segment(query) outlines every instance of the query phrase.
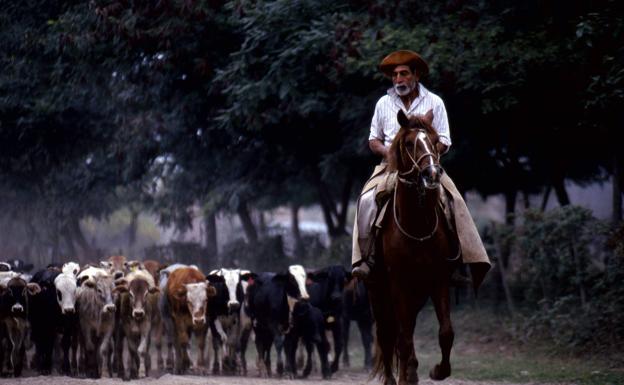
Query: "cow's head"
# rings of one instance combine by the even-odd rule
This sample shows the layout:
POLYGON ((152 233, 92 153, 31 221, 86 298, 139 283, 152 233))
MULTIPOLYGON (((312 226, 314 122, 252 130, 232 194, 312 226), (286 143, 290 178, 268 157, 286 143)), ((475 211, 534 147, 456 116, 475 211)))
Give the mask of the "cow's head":
POLYGON ((142 320, 146 314, 146 306, 148 293, 156 293, 160 290, 157 287, 151 286, 149 282, 142 277, 134 277, 129 283, 126 290, 128 293, 132 310, 132 317, 138 320, 142 320))
POLYGON ((216 291, 214 287, 210 285, 208 280, 201 282, 184 284, 182 288, 180 288, 177 294, 178 298, 186 300, 187 307, 192 319, 193 324, 199 326, 205 324, 206 320, 206 309, 208 298, 216 295, 216 291))
POLYGON ((100 267, 106 270, 114 279, 118 279, 123 277, 126 273, 128 268, 128 264, 125 256, 119 255, 114 256, 110 256, 106 261, 100 261, 100 267))
POLYGON ((113 281, 112 277, 108 276, 101 275, 96 277, 93 279, 85 279, 81 286, 86 286, 88 289, 95 290, 96 294, 103 305, 101 311, 103 313, 114 313, 116 309, 115 305, 113 301, 113 281))
POLYGON ((80 271, 80 266, 78 263, 74 262, 68 262, 64 264, 63 263, 62 270, 61 268, 63 274, 74 275, 72 276, 77 277, 80 271))
POLYGON ((71 314, 75 313, 76 294, 77 284, 76 278, 73 273, 73 270, 68 274, 64 273, 60 274, 55 278, 54 283, 57 301, 61 309, 62 314, 71 314))
POLYGON ((6 284, 0 285, 0 295, 2 298, 2 311, 8 312, 13 316, 25 316, 27 307, 28 295, 37 295, 41 290, 40 286, 35 283, 29 283, 27 284, 25 280, 19 277, 15 277, 7 281, 6 284))
POLYGON ((290 277, 289 282, 290 280, 291 285, 287 285, 287 293, 288 295, 297 299, 301 299, 308 300, 309 296, 307 292, 305 284, 306 280, 306 273, 304 268, 300 265, 290 265, 288 270, 290 277), (295 284, 293 288, 292 283, 293 279, 295 284))
POLYGON ((223 268, 221 269, 212 271, 210 274, 211 279, 217 279, 221 281, 225 284, 228 294, 227 306, 229 312, 237 312, 240 308, 240 300, 242 300, 242 291, 239 290, 239 284, 241 281, 241 269, 229 269, 223 268))
POLYGON ((349 273, 341 266, 332 266, 313 272, 308 272, 308 278, 319 285, 321 298, 319 299, 323 306, 329 309, 336 313, 340 313, 342 309, 343 296, 344 286, 351 278, 349 273))

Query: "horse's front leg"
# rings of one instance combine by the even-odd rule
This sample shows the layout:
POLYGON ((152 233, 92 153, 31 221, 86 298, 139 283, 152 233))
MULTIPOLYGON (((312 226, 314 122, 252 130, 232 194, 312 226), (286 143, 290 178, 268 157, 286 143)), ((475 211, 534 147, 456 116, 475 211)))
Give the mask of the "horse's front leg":
POLYGON ((417 370, 418 366, 418 362, 415 355, 413 336, 417 314, 424 304, 426 300, 415 294, 409 295, 405 295, 405 290, 401 288, 398 282, 392 286, 393 297, 396 301, 395 309, 398 329, 398 347, 399 369, 399 385, 418 384, 418 379, 417 370))
POLYGON ((450 358, 450 354, 454 338, 454 333, 451 322, 450 313, 450 306, 449 287, 446 283, 437 288, 432 296, 432 300, 439 323, 439 344, 441 349, 442 357, 441 362, 434 367, 430 372, 430 378, 434 380, 442 380, 450 376, 451 372, 450 358))

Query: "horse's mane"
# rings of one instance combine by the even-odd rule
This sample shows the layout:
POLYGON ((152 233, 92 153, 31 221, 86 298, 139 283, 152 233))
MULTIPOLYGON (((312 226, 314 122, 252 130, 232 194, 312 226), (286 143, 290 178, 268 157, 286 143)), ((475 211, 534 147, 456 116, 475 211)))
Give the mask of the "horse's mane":
POLYGON ((438 133, 429 122, 426 115, 414 115, 409 117, 409 126, 402 125, 399 131, 396 135, 390 147, 387 159, 388 161, 388 171, 392 172, 398 170, 401 165, 401 152, 404 147, 404 143, 408 134, 416 130, 422 129, 425 130, 434 146, 435 151, 435 145, 439 139, 438 133))

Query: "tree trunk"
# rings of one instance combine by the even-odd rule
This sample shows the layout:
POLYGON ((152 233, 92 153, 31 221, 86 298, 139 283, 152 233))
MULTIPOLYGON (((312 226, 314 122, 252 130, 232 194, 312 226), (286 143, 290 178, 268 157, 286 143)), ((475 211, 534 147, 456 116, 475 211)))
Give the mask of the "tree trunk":
POLYGON ((515 190, 509 190, 505 192, 506 209, 505 210, 506 214, 505 219, 505 223, 508 225, 513 225, 515 220, 515 207, 516 203, 517 191, 515 190))
MULTIPOLYGON (((62 227, 61 235, 67 248, 67 254, 73 261, 76 257, 81 262, 84 260, 78 255, 75 245, 74 247, 74 242, 71 231, 68 224, 62 227)), ((54 262, 60 262, 59 260, 54 262)))
POLYGON ((218 252, 217 234, 216 219, 216 215, 213 211, 204 215, 205 233, 206 240, 205 241, 205 246, 209 255, 213 257, 217 256, 218 252))
POLYGON ((298 215, 300 207, 298 204, 294 203, 291 206, 291 228, 295 246, 294 251, 295 256, 301 256, 303 248, 303 244, 300 231, 299 224, 299 220, 298 215))
POLYGON ((621 166, 619 157, 616 153, 614 156, 613 173, 613 178, 612 182, 613 186, 613 203, 612 220, 615 225, 622 221, 622 183, 624 182, 622 176, 622 166, 621 166))
POLYGON ((86 259, 89 260, 96 257, 93 249, 86 240, 80 226, 78 219, 71 217, 67 225, 70 232, 72 238, 78 245, 82 250, 86 259))
POLYGON ((250 215, 249 210, 247 206, 247 202, 243 201, 238 206, 237 211, 245 234, 248 242, 254 244, 258 242, 258 234, 250 215))
POLYGON ((265 215, 264 211, 259 211, 258 214, 258 222, 259 232, 262 236, 266 236, 268 232, 265 215))
POLYGON ((560 206, 565 206, 570 204, 569 196, 565 187, 565 180, 563 176, 557 176, 553 182, 553 187, 555 191, 560 206))
POLYGON ((543 197, 542 202, 540 208, 542 213, 543 212, 546 210, 547 205, 550 195, 552 188, 552 186, 551 185, 547 185, 545 188, 543 197))
POLYGON ((348 207, 348 195, 350 191, 352 183, 352 178, 347 178, 343 187, 342 202, 341 212, 339 213, 336 208, 336 203, 332 197, 328 187, 324 181, 322 181, 320 173, 316 168, 313 173, 314 182, 317 188, 324 219, 328 229, 328 234, 331 239, 335 239, 341 236, 348 234, 345 229, 346 221, 346 211, 348 207), (345 200, 345 194, 347 199, 345 200))
POLYGON ((136 243, 136 239, 138 228, 138 221, 139 211, 132 209, 130 209, 130 214, 131 216, 129 225, 127 230, 128 236, 128 250, 133 250, 134 244, 136 243))

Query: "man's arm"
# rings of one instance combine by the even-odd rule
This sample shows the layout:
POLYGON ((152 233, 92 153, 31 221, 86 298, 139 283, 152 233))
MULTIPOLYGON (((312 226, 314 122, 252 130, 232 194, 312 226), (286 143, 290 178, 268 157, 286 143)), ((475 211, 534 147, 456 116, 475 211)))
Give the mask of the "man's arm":
POLYGON ((388 148, 384 145, 382 141, 378 139, 372 139, 370 140, 369 141, 369 147, 374 154, 379 155, 386 159, 388 152, 388 148))

